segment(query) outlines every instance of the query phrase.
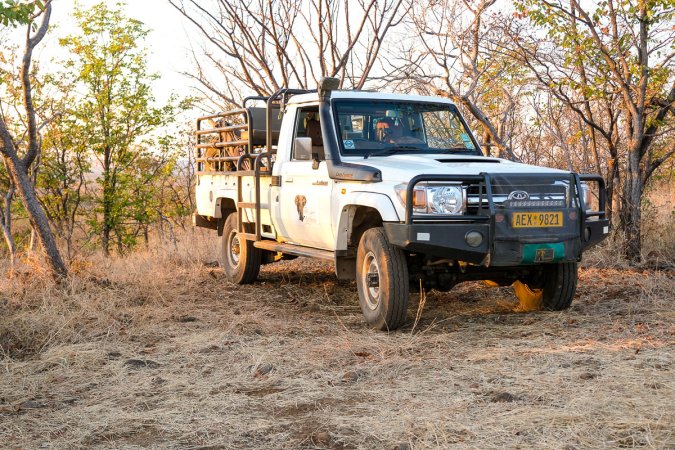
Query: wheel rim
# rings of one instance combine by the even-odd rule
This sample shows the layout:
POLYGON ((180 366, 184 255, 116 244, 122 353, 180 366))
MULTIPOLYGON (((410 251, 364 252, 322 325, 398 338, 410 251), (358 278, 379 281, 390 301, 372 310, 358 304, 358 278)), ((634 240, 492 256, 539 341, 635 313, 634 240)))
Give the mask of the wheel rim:
POLYGON ((362 282, 366 304, 370 310, 376 310, 380 302, 380 287, 379 283, 380 279, 380 272, 376 257, 372 251, 369 251, 366 255, 363 261, 362 272, 362 282))
POLYGON ((235 229, 230 233, 228 247, 229 248, 228 255, 230 262, 231 266, 236 267, 238 266, 240 261, 241 255, 241 246, 239 238, 235 229))

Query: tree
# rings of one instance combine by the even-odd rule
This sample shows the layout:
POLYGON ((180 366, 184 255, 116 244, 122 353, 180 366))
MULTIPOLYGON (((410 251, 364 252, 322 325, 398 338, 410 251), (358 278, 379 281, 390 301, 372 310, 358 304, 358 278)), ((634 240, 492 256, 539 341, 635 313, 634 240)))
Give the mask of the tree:
MULTIPOLYGON (((541 53, 531 49, 520 53, 531 58, 527 64, 544 85, 553 83, 552 92, 576 111, 593 131, 599 133, 610 147, 617 143, 616 132, 620 131, 625 142, 626 156, 622 173, 620 225, 626 237, 624 252, 630 260, 639 261, 641 256, 641 209, 642 197, 649 179, 660 166, 675 154, 675 142, 673 138, 672 117, 675 112, 675 73, 674 69, 675 47, 675 30, 672 25, 675 9, 670 0, 641 0, 637 2, 625 0, 608 0, 593 6, 582 5, 576 0, 553 2, 545 0, 524 0, 519 3, 521 14, 553 40, 561 53, 562 63, 553 67, 540 57, 541 53), (596 112, 604 110, 605 120, 595 116, 590 102, 599 102, 596 112), (565 88, 577 94, 575 99, 566 98, 565 88), (561 75, 550 74, 558 68, 568 69, 561 75)), ((616 164, 617 151, 610 148, 612 164, 616 164)), ((609 179, 615 179, 613 171, 619 169, 610 165, 609 179)))
POLYGON ((61 257, 53 235, 46 215, 37 198, 34 185, 29 175, 29 171, 39 154, 40 144, 35 108, 33 101, 31 78, 31 65, 33 51, 46 35, 51 15, 51 3, 47 0, 44 10, 37 16, 42 18, 41 23, 33 34, 32 29, 32 20, 28 27, 25 48, 22 60, 21 75, 21 80, 23 91, 25 115, 27 124, 25 150, 21 156, 21 149, 24 145, 24 138, 17 139, 12 135, 6 122, 5 114, 0 115, 0 136, 1 142, 0 153, 3 159, 11 184, 18 194, 27 213, 32 226, 37 234, 38 240, 46 256, 53 274, 57 278, 67 277, 67 269, 61 257))
POLYGON ((169 230, 173 236, 173 223, 185 229, 185 217, 189 216, 195 209, 194 196, 194 191, 196 180, 196 174, 193 151, 195 143, 194 124, 187 122, 173 135, 164 137, 161 144, 165 149, 162 153, 170 156, 159 177, 155 180, 156 190, 155 197, 157 201, 156 209, 158 218, 158 230, 161 238, 165 235, 164 225, 169 226, 169 230))
POLYGON ((3 158, 3 164, 0 168, 0 193, 2 202, 0 205, 0 226, 9 256, 11 267, 15 265, 16 246, 12 230, 13 226, 12 208, 15 192, 15 188, 11 178, 7 170, 3 158))
POLYGON ((395 78, 411 81, 414 89, 448 97, 468 111, 483 129, 486 146, 496 146, 501 155, 515 160, 521 159, 515 154, 509 140, 513 136, 512 129, 520 94, 523 89, 521 69, 511 60, 505 57, 496 50, 503 39, 495 20, 488 14, 497 0, 482 0, 475 2, 464 0, 442 0, 430 2, 412 2, 413 6, 410 16, 410 40, 403 67, 395 78))
POLYGON ((207 95, 216 95, 221 105, 238 104, 242 88, 259 95, 268 95, 282 87, 314 88, 322 76, 338 76, 342 86, 358 89, 363 88, 378 60, 381 49, 390 30, 398 25, 405 13, 402 0, 359 0, 350 2, 337 0, 213 0, 206 2, 194 0, 167 0, 196 27, 209 44, 205 50, 206 62, 195 57, 196 72, 187 75, 197 80, 207 95), (216 82, 209 78, 207 67, 217 69, 221 74, 216 82))
POLYGON ((65 85, 60 91, 65 93, 60 100, 61 113, 46 128, 42 149, 41 167, 37 180, 39 198, 56 234, 63 244, 68 261, 72 261, 76 246, 73 238, 79 222, 82 206, 86 198, 87 176, 91 169, 91 154, 83 128, 67 105, 74 102, 65 85))
POLYGON ((4 26, 11 26, 15 27, 19 25, 26 25, 31 23, 36 12, 45 10, 45 3, 39 0, 25 2, 14 0, 0 0, 0 24, 4 26))
POLYGON ((74 14, 82 33, 65 38, 61 42, 74 56, 66 65, 74 80, 84 91, 75 111, 76 116, 82 127, 82 131, 100 166, 101 174, 98 180, 101 190, 95 195, 101 220, 97 217, 90 222, 99 231, 104 254, 109 254, 112 238, 116 240, 119 251, 133 241, 136 231, 127 227, 129 218, 138 219, 138 214, 129 212, 145 197, 137 196, 143 187, 138 184, 149 181, 144 177, 139 178, 138 165, 146 157, 154 142, 148 135, 154 130, 169 123, 173 118, 175 108, 172 99, 166 107, 155 108, 150 84, 159 77, 148 73, 145 50, 138 46, 148 34, 142 23, 124 16, 120 4, 112 9, 103 2, 87 10, 77 9, 74 14))

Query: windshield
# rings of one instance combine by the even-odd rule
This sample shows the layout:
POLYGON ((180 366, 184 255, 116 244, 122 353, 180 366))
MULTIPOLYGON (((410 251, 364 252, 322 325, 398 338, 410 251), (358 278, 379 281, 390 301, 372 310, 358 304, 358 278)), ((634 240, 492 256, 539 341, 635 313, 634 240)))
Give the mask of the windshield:
POLYGON ((398 152, 415 153, 477 153, 476 145, 467 127, 461 119, 455 106, 450 104, 375 100, 334 100, 339 130, 341 151, 344 156, 382 156, 398 152))

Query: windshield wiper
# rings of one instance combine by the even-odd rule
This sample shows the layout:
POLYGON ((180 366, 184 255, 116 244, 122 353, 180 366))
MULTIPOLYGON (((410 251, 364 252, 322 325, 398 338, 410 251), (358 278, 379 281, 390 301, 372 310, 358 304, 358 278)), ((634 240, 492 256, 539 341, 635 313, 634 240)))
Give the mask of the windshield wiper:
POLYGON ((377 151, 369 152, 364 155, 364 159, 368 159, 371 156, 384 156, 396 153, 402 152, 406 152, 412 150, 418 151, 421 148, 414 146, 408 146, 402 145, 404 146, 396 146, 387 148, 377 151))
POLYGON ((453 147, 455 148, 445 149, 444 148, 443 153, 454 154, 452 153, 456 153, 475 152, 475 150, 464 147, 453 147))

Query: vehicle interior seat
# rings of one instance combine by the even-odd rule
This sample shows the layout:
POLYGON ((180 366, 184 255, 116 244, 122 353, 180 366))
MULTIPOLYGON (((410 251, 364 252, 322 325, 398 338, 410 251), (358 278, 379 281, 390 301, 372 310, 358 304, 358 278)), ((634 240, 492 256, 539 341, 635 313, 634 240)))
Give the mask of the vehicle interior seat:
MULTIPOLYGON (((266 146, 267 130, 267 124, 266 109, 262 107, 250 107, 249 109, 251 116, 251 122, 249 126, 252 135, 253 146, 266 146)), ((281 120, 279 111, 276 109, 272 111, 272 145, 277 145, 281 126, 281 120)), ((241 134, 241 139, 248 139, 248 133, 244 131, 241 134)))
POLYGON ((312 138, 312 149, 313 153, 317 153, 319 157, 319 160, 325 160, 325 154, 320 123, 317 119, 313 117, 308 115, 305 125, 306 131, 306 136, 312 138))

